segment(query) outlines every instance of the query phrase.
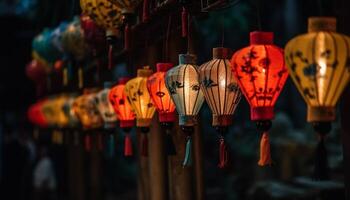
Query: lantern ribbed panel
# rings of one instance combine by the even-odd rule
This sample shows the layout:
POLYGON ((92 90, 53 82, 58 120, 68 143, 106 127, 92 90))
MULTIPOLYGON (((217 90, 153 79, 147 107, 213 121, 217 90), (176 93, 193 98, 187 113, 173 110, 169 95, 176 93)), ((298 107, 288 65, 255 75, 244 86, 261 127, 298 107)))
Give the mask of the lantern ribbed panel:
POLYGON ((102 126, 103 124, 103 120, 99 113, 99 112, 95 104, 94 97, 95 93, 89 91, 84 94, 76 98, 76 100, 74 101, 72 109, 75 114, 80 121, 84 129, 89 129, 98 128, 102 126))
POLYGON ((110 90, 109 88, 105 88, 98 93, 96 94, 95 99, 96 106, 105 124, 105 128, 107 128, 115 126, 115 123, 117 119, 116 116, 114 109, 109 100, 109 94, 110 90))
POLYGON ((120 122, 120 125, 122 128, 127 127, 132 127, 134 124, 135 116, 129 103, 128 104, 127 96, 124 90, 125 88, 125 83, 119 83, 119 84, 115 86, 110 90, 109 95, 109 99, 112 105, 117 116, 117 118, 120 122))
POLYGON ((312 32, 298 36, 289 41, 285 49, 285 59, 292 79, 308 106, 308 121, 330 121, 335 120, 335 107, 338 100, 349 81, 350 75, 350 38, 344 35, 336 33, 333 22, 327 27, 327 21, 322 26, 319 24, 313 24, 311 20, 309 28, 312 32))
MULTIPOLYGON (((201 65, 199 70, 200 74, 201 89, 210 108, 213 114, 213 126, 229 126, 232 122, 232 116, 241 98, 241 93, 238 85, 235 79, 231 70, 231 64, 227 58, 215 58, 208 62, 201 65)), ((214 57, 216 52, 214 48, 214 57)))
POLYGON ((150 94, 153 102, 159 114, 159 121, 162 122, 171 122, 175 120, 175 105, 172 100, 170 95, 165 85, 165 79, 166 71, 173 66, 171 63, 158 63, 157 66, 158 69, 157 72, 150 76, 147 81, 147 87, 150 94), (166 66, 163 68, 161 67, 166 66))
POLYGON ((166 77, 166 85, 171 96, 176 106, 176 109, 179 115, 179 124, 185 126, 191 126, 195 124, 194 118, 198 113, 204 101, 204 97, 202 92, 200 89, 199 78, 199 74, 197 70, 197 66, 195 64, 195 59, 193 55, 185 55, 180 55, 180 60, 179 65, 173 68, 167 72, 166 77))
POLYGON ((233 56, 231 62, 233 72, 240 86, 242 92, 251 106, 251 120, 271 120, 274 116, 273 108, 282 89, 288 77, 287 70, 284 63, 283 50, 276 46, 271 44, 272 37, 263 32, 253 32, 251 35, 251 45, 236 52, 233 56))
POLYGON ((152 100, 149 93, 147 89, 147 78, 152 74, 152 70, 151 70, 147 67, 138 70, 138 77, 135 78, 128 81, 125 86, 125 91, 129 102, 133 110, 136 115, 136 126, 141 127, 148 127, 150 124, 152 119, 155 112, 155 108, 152 102, 152 100))

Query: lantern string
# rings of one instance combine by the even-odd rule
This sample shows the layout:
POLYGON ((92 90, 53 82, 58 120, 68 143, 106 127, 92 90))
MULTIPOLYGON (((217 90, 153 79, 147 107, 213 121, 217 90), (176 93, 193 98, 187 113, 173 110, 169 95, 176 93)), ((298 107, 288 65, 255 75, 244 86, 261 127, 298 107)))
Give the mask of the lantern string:
POLYGON ((258 162, 259 167, 260 166, 264 166, 271 165, 272 163, 270 148, 269 135, 267 131, 263 132, 260 143, 260 158, 258 162))
POLYGON ((143 133, 142 136, 143 134, 142 144, 141 151, 141 155, 145 157, 148 157, 148 137, 147 133, 143 133))
POLYGON ((126 133, 125 135, 124 146, 124 156, 129 157, 127 156, 132 156, 133 154, 132 141, 130 135, 130 133, 126 133))
POLYGON ((85 146, 85 150, 86 152, 90 152, 91 150, 91 138, 90 134, 87 134, 86 133, 84 142, 85 146))
POLYGON ((191 166, 192 164, 192 138, 189 134, 187 137, 187 139, 185 153, 185 155, 183 163, 183 167, 191 166))
POLYGON ((165 50, 165 60, 168 61, 170 59, 169 56, 170 58, 169 53, 169 41, 171 28, 172 20, 172 15, 170 15, 168 21, 167 31, 166 35, 165 50))
POLYGON ((111 44, 109 44, 108 59, 108 69, 111 70, 113 65, 113 45, 111 44))
POLYGON ((316 180, 329 180, 330 175, 328 163, 328 155, 327 150, 325 146, 325 135, 323 135, 319 134, 319 141, 316 149, 315 156, 315 163, 313 175, 313 179, 316 180))
POLYGON ((115 149, 115 143, 114 134, 112 133, 109 134, 108 145, 108 155, 111 159, 112 158, 114 157, 115 149))

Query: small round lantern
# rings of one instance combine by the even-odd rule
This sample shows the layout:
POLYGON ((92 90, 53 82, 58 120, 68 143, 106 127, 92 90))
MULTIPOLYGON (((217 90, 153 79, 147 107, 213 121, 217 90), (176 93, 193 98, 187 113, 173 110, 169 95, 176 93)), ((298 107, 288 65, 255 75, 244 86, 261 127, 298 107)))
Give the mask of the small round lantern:
POLYGON ((161 125, 166 131, 166 146, 168 155, 175 155, 176 153, 175 146, 172 140, 170 130, 172 125, 176 118, 175 113, 175 105, 172 100, 170 95, 165 85, 165 76, 167 71, 173 67, 173 63, 157 63, 157 72, 150 76, 147 81, 147 85, 148 91, 155 106, 159 116, 159 121, 161 125))
POLYGON ((124 77, 119 79, 118 83, 116 86, 112 87, 109 93, 109 99, 113 107, 120 125, 125 134, 124 151, 124 155, 127 156, 132 156, 133 154, 132 145, 132 141, 130 135, 131 128, 134 126, 135 114, 134 114, 130 105, 128 102, 126 93, 125 92, 125 85, 129 80, 129 78, 124 77))
POLYGON ((152 119, 155 112, 155 108, 153 104, 149 93, 147 89, 147 79, 153 72, 147 65, 141 69, 137 69, 137 77, 128 81, 125 86, 125 91, 129 102, 132 108, 136 115, 136 126, 140 128, 143 135, 142 145, 141 150, 141 155, 146 156, 148 155, 148 142, 147 133, 149 132, 149 128, 152 119))
POLYGON ((287 65, 291 76, 294 83, 307 104, 307 121, 313 124, 314 129, 319 135, 319 143, 316 150, 316 154, 314 175, 314 179, 321 180, 329 179, 329 173, 327 156, 327 152, 324 143, 325 136, 331 131, 331 122, 335 120, 336 116, 335 107, 350 78, 349 62, 350 50, 350 37, 336 33, 336 19, 328 17, 313 17, 309 18, 308 33, 296 37, 289 41, 285 49, 285 56, 287 65))
POLYGON ((183 164, 185 166, 191 165, 192 161, 191 149, 192 145, 192 140, 191 136, 194 131, 194 126, 197 122, 196 123, 196 118, 201 107, 204 101, 204 97, 202 91, 200 90, 199 75, 197 70, 198 66, 196 64, 196 57, 191 54, 179 54, 179 65, 171 69, 167 72, 165 80, 166 82, 166 86, 176 106, 176 109, 179 115, 179 124, 182 128, 183 132, 187 135, 186 149, 185 154, 185 158, 183 164))
POLYGON ((274 117, 274 107, 278 97, 281 92, 288 77, 287 70, 284 63, 283 50, 273 44, 273 32, 250 32, 250 46, 244 48, 236 52, 233 56, 231 62, 233 72, 237 80, 241 90, 249 103, 251 108, 251 120, 256 121, 256 125, 258 129, 262 134, 260 145, 260 159, 258 163, 260 166, 271 165, 272 163, 270 152, 270 146, 269 142, 268 131, 272 125, 271 121, 274 117))
POLYGON ((227 127, 232 124, 232 116, 241 98, 241 93, 237 82, 231 70, 231 65, 228 59, 231 55, 230 50, 226 48, 213 48, 213 59, 210 61, 201 65, 199 70, 200 74, 201 89, 208 104, 213 114, 213 119, 212 124, 217 130, 220 135, 220 146, 219 161, 218 168, 226 168, 228 161, 228 153, 227 147, 224 140, 224 135, 227 131, 227 127))

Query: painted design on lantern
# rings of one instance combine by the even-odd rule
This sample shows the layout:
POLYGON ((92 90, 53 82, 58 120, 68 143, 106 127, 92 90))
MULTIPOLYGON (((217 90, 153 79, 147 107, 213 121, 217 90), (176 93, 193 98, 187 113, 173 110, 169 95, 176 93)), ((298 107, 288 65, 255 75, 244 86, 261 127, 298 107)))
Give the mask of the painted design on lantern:
POLYGON ((200 89, 200 88, 199 84, 195 84, 191 86, 191 89, 194 91, 199 91, 200 89))
POLYGON ((169 88, 169 92, 172 94, 177 94, 177 89, 183 88, 184 87, 183 83, 181 83, 177 81, 172 81, 170 86, 169 88))

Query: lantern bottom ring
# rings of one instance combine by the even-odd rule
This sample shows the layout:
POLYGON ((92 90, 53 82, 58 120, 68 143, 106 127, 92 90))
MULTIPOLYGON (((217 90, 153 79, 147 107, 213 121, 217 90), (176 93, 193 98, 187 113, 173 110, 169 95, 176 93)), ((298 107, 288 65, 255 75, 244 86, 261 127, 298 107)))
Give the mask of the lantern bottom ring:
POLYGON ((251 110, 251 120, 256 121, 271 120, 273 119, 275 114, 274 113, 274 108, 272 107, 252 107, 251 110))
POLYGON ((334 121, 336 117, 336 114, 335 107, 329 106, 331 107, 316 107, 308 106, 307 111, 307 121, 310 122, 321 122, 334 121))

